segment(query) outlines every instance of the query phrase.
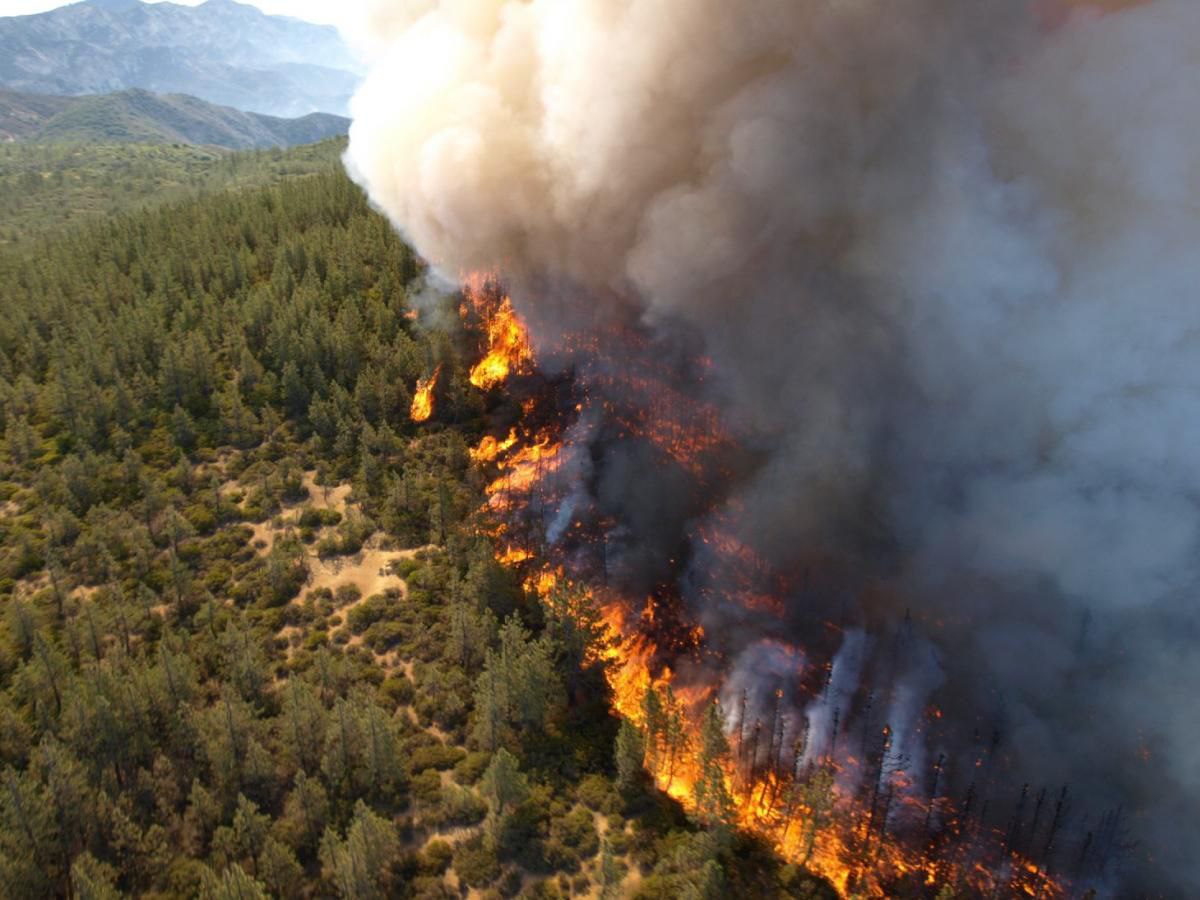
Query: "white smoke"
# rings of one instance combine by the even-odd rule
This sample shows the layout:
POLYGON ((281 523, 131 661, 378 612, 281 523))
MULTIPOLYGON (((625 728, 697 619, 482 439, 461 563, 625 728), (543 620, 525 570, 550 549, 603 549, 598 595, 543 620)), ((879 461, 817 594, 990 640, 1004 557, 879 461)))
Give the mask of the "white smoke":
MULTIPOLYGON (((674 0, 413 0, 378 4, 372 27, 375 67, 354 101, 348 168, 407 237, 446 274, 499 268, 514 282, 516 303, 546 337, 560 320, 601 317, 610 297, 663 330, 683 325, 705 334, 719 400, 768 461, 739 492, 741 537, 776 561, 798 553, 841 560, 847 569, 904 593, 918 623, 936 629, 950 684, 981 683, 1020 768, 1126 799, 1144 813, 1144 836, 1178 888, 1200 881, 1190 849, 1200 842, 1200 726, 1191 711, 1200 684, 1194 595, 1200 584, 1200 253, 1200 52, 1200 3, 1163 0, 1047 30, 1020 0, 674 0)), ((864 599, 860 613, 870 623, 889 613, 864 599)))
POLYGON ((802 764, 807 767, 817 766, 822 760, 836 758, 835 743, 849 714, 854 697, 857 691, 871 641, 865 633, 853 628, 845 634, 841 646, 832 659, 827 681, 820 695, 809 703, 805 711, 807 722, 807 737, 802 764))

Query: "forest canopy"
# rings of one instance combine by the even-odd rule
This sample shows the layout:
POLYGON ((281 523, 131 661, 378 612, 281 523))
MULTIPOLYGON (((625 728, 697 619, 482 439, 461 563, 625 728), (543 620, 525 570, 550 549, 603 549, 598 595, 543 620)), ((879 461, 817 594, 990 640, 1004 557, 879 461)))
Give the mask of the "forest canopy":
POLYGON ((455 304, 425 283, 423 265, 341 172, 334 143, 286 152, 204 156, 198 148, 100 148, 87 159, 59 149, 0 150, 0 297, 0 787, 0 881, 13 897, 456 897, 474 887, 489 896, 831 897, 830 889, 729 826, 716 800, 696 819, 654 789, 642 767, 648 735, 610 715, 602 662, 564 647, 541 604, 499 565, 474 520, 484 486, 466 451, 482 434, 483 397, 467 382, 472 338, 455 329, 420 330, 415 310, 455 304), (421 426, 408 418, 415 383, 441 365, 437 414, 421 426), (69 208, 104 214, 73 225, 59 212, 69 208))

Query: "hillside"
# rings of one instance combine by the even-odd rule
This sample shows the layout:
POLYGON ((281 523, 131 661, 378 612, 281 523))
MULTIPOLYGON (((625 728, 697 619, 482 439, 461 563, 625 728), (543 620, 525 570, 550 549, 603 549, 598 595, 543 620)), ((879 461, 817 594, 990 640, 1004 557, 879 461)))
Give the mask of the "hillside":
MULTIPOLYGON (((418 330, 411 315, 418 295, 431 301, 419 261, 331 159, 321 172, 259 188, 219 193, 93 222, 64 239, 27 241, 0 251, 0 567, 0 881, 9 897, 396 898, 622 896, 830 897, 829 888, 734 830, 702 827, 616 752, 604 675, 593 631, 575 628, 498 564, 476 521, 485 477, 467 450, 484 435, 486 402, 467 377, 479 335, 418 330), (437 416, 419 427, 409 420, 411 389, 433 365, 444 372, 437 416)), ((120 194, 126 183, 114 172, 109 190, 120 194)))
POLYGON ((226 0, 212 0, 195 7, 166 3, 145 4, 134 0, 88 0, 36 15, 0 18, 0 87, 17 92, 57 95, 103 94, 135 87, 160 93, 183 93, 234 108, 291 118, 318 111, 342 114, 357 81, 356 64, 334 29, 279 16, 268 16, 253 7, 226 0))
POLYGON ((0 91, 0 138, 49 142, 154 143, 177 143, 219 146, 235 150, 304 144, 346 134, 350 120, 322 112, 291 119, 244 112, 184 95, 157 95, 138 88, 111 94, 65 98, 0 91))
POLYGON ((33 135, 57 114, 68 108, 75 102, 75 98, 47 95, 25 94, 0 90, 0 142, 4 142, 26 139, 33 135))
POLYGON ((0 244, 29 241, 41 233, 69 228, 97 218, 208 195, 228 189, 254 187, 335 167, 346 142, 341 138, 282 151, 278 148, 237 152, 210 146, 74 143, 0 143, 0 244))

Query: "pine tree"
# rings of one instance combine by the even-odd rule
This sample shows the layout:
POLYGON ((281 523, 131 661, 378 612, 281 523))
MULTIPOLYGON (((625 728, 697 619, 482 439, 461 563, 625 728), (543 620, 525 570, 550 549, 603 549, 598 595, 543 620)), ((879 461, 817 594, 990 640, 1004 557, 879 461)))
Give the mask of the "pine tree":
MULTIPOLYGON (((496 665, 488 664, 477 680, 474 698, 474 712, 475 724, 473 734, 475 743, 485 750, 494 751, 501 747, 509 730, 509 717, 507 713, 507 701, 496 665)), ((495 659, 489 653, 489 664, 495 659)))
POLYGON ((833 806, 834 796, 833 792, 834 778, 831 769, 827 766, 822 766, 805 781, 798 784, 795 789, 798 793, 798 799, 805 811, 805 817, 802 844, 804 851, 800 865, 806 865, 814 851, 817 836, 826 823, 833 806))
POLYGON ((200 896, 201 900, 269 900, 263 885, 248 874, 238 865, 234 864, 218 876, 210 870, 205 871, 201 885, 200 896))
POLYGON ((647 688, 642 705, 642 709, 645 726, 645 764, 651 775, 657 775, 661 764, 661 749, 665 740, 666 720, 659 693, 652 683, 647 688))
POLYGON ((726 772, 729 767, 729 745, 724 732, 724 723, 719 703, 713 702, 706 710, 701 726, 700 751, 698 759, 699 774, 693 790, 697 819, 708 828, 729 824, 732 816, 732 802, 726 783, 726 772))
POLYGON ((529 795, 529 788, 525 776, 521 773, 517 759, 505 749, 501 747, 494 755, 480 782, 480 789, 488 803, 492 818, 494 823, 501 821, 511 808, 522 802, 529 795))
POLYGON ((618 776, 617 783, 621 790, 626 792, 633 791, 644 774, 645 745, 642 734, 628 719, 622 719, 616 739, 615 756, 618 776))
POLYGON ((304 871, 292 850, 272 836, 268 836, 265 840, 258 861, 258 877, 272 897, 291 897, 299 894, 301 886, 304 882, 304 871))
POLYGON ((728 895, 728 887, 723 868, 717 860, 711 859, 706 861, 700 871, 694 896, 699 900, 724 900, 728 895))
POLYGON ((533 729, 544 729, 562 705, 562 684, 553 661, 552 645, 546 637, 534 639, 514 615, 508 619, 500 630, 498 650, 487 652, 483 671, 476 681, 475 739, 483 747, 491 749, 510 741, 514 734, 533 729))
POLYGON ((399 838, 392 823, 372 811, 360 800, 355 806, 353 818, 344 839, 331 830, 327 830, 322 841, 320 853, 323 876, 339 897, 349 900, 378 900, 390 896, 396 880, 393 870, 400 848, 399 838))
POLYGON ((673 783, 679 759, 686 755, 689 743, 686 723, 683 712, 682 704, 678 701, 671 685, 667 684, 664 690, 663 705, 663 749, 667 778, 665 789, 669 791, 673 783))
POLYGON ((90 853, 85 851, 74 860, 71 870, 71 886, 76 900, 118 900, 122 896, 115 887, 116 873, 112 867, 99 861, 90 853))
POLYGON ((600 894, 601 900, 615 900, 620 896, 624 875, 621 865, 614 856, 610 842, 606 839, 602 842, 601 857, 599 872, 601 889, 600 894))

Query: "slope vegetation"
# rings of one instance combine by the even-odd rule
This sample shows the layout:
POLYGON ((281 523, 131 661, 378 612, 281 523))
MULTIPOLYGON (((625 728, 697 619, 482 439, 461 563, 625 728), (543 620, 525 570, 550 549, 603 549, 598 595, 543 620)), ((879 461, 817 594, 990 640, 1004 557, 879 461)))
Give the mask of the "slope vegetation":
POLYGON ((239 111, 185 95, 158 95, 138 88, 110 94, 75 97, 37 96, 0 90, 0 138, 47 142, 174 143, 221 146, 232 150, 303 144, 346 134, 350 120, 326 113, 313 113, 299 118, 289 119, 239 111))
POLYGON ((335 164, 346 143, 340 138, 288 150, 274 149, 235 152, 209 146, 76 143, 0 143, 0 245, 28 241, 46 231, 58 231, 93 219, 212 194, 226 189, 259 186, 328 169, 335 164))
POLYGON ((484 432, 483 400, 468 378, 472 336, 418 330, 411 315, 418 296, 430 302, 420 263, 330 159, 322 171, 259 188, 220 193, 97 221, 66 235, 0 248, 0 671, 0 883, 5 897, 410 898, 587 896, 825 898, 829 889, 730 828, 700 826, 642 776, 633 743, 618 764, 601 657, 579 651, 594 632, 573 627, 499 565, 472 517, 484 498, 468 449, 484 432), (412 384, 439 363, 444 368, 436 415, 420 427, 409 421, 412 384))

